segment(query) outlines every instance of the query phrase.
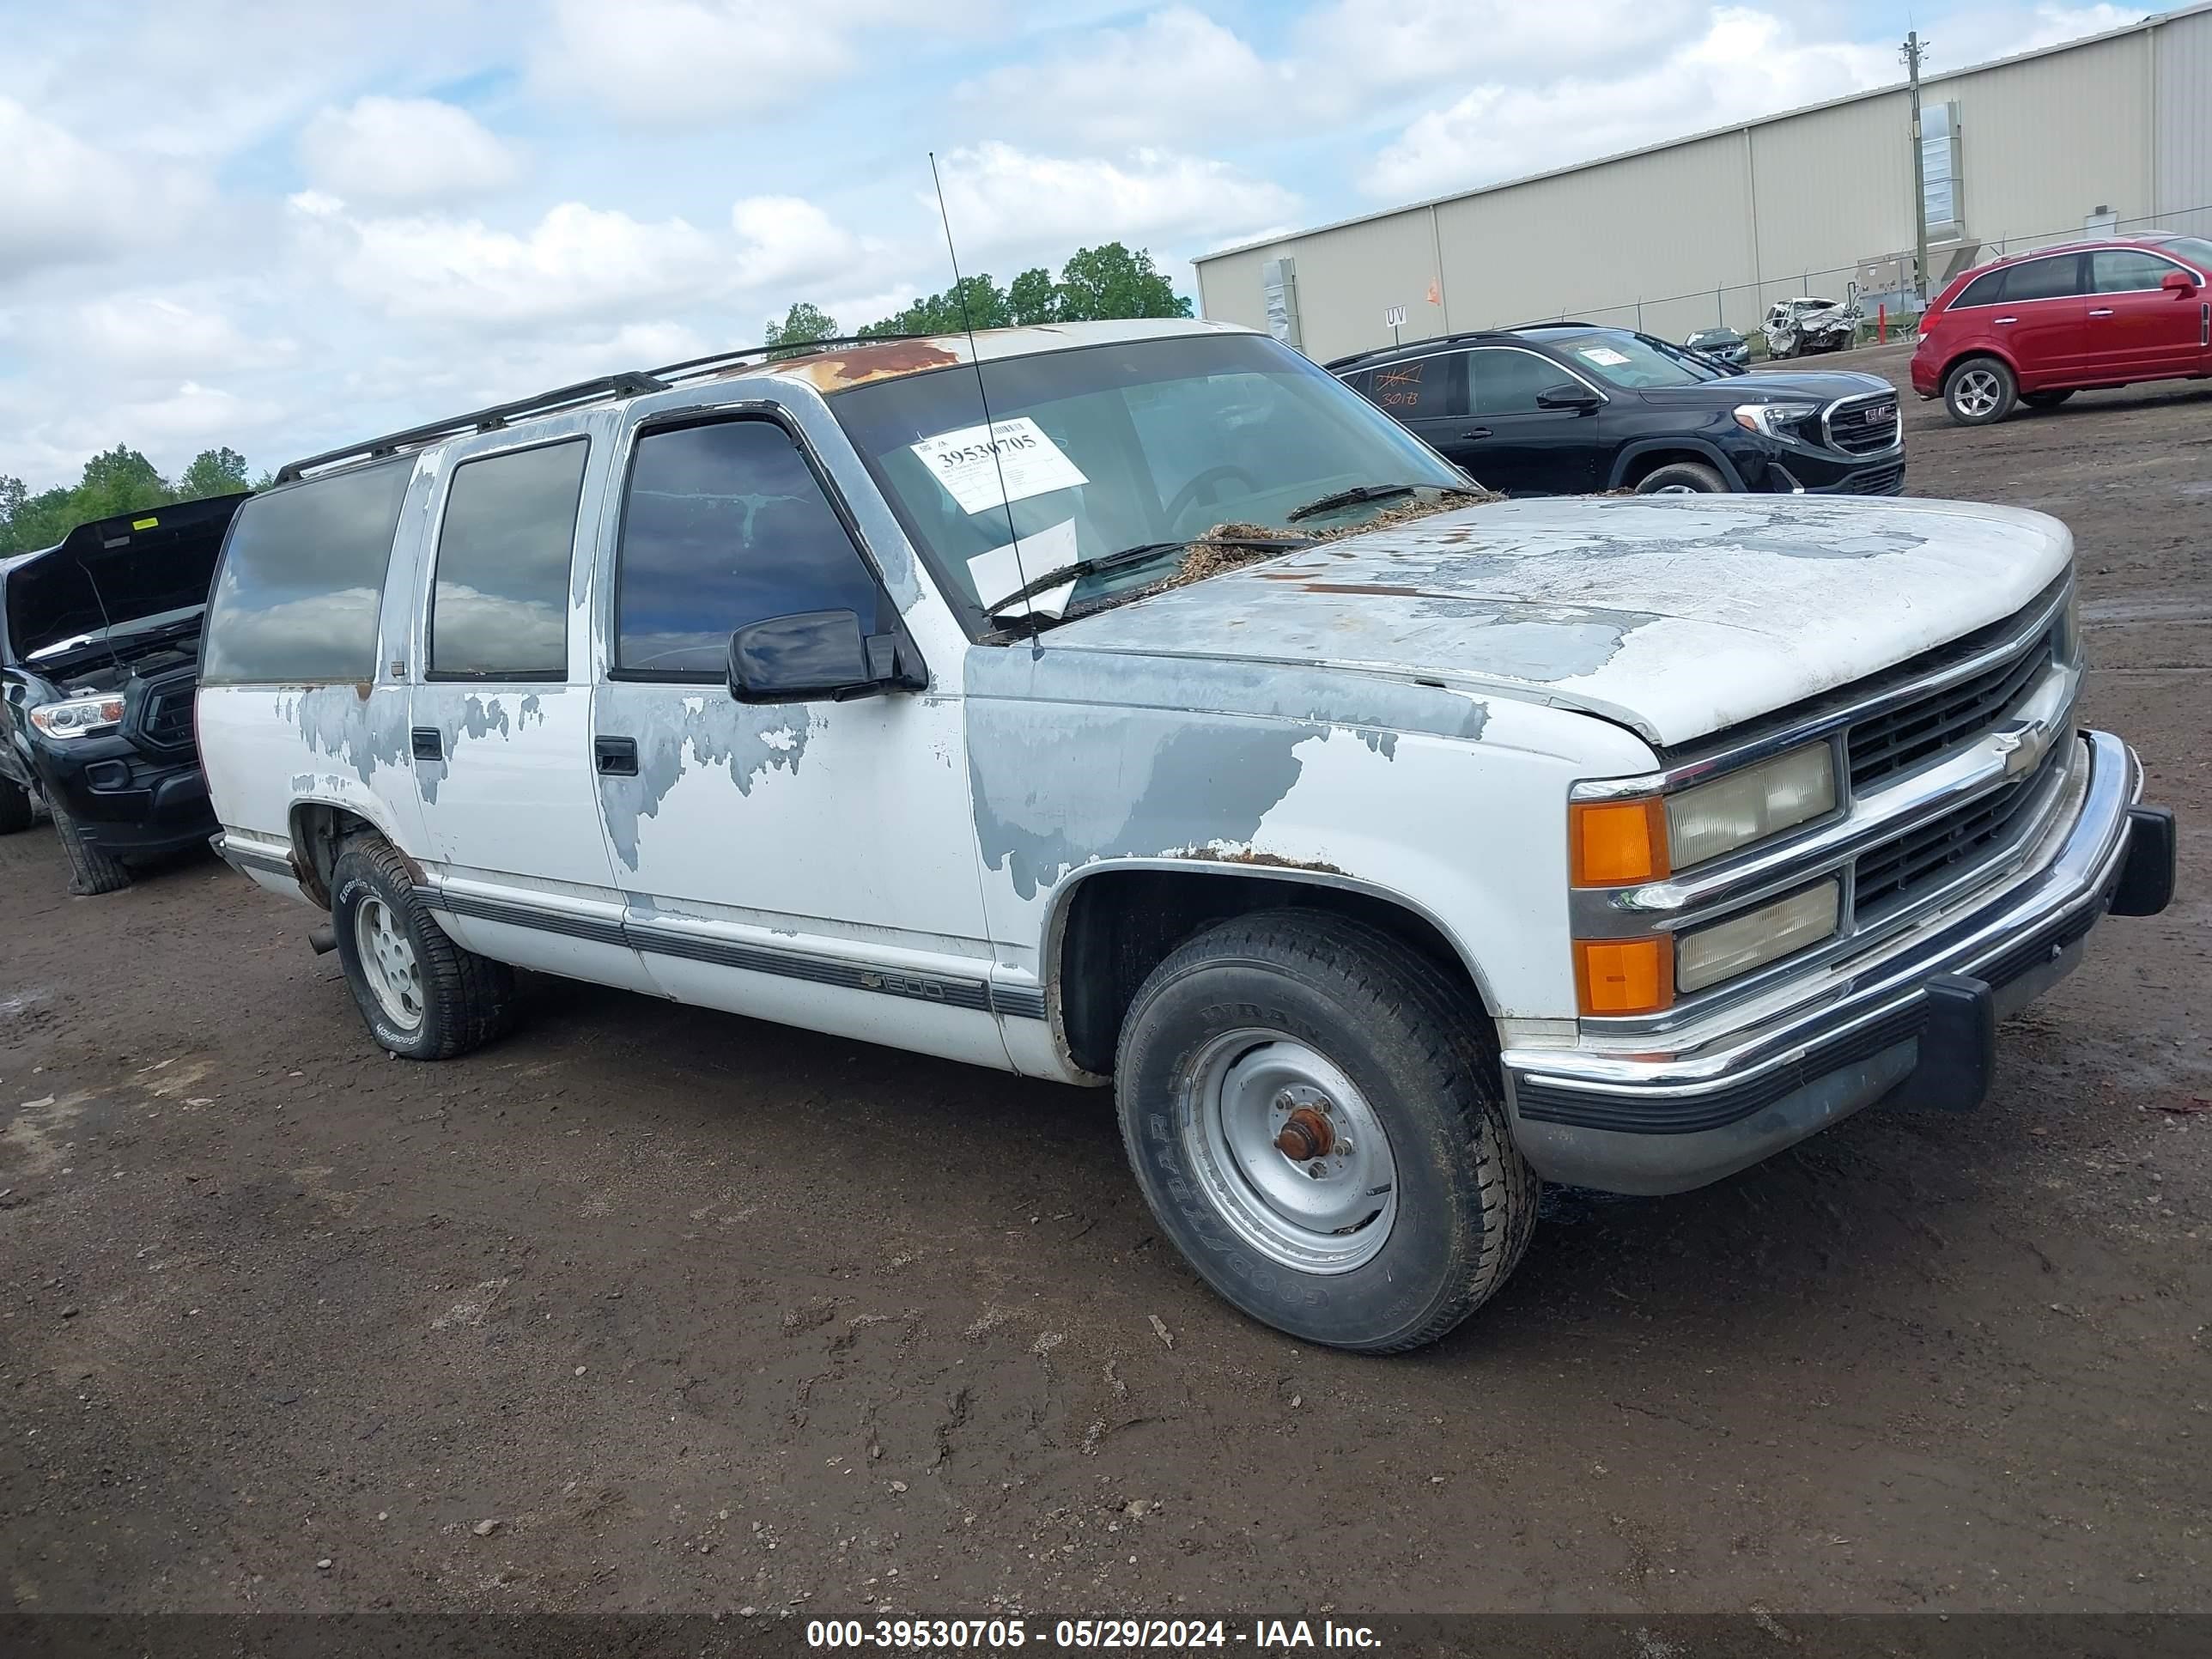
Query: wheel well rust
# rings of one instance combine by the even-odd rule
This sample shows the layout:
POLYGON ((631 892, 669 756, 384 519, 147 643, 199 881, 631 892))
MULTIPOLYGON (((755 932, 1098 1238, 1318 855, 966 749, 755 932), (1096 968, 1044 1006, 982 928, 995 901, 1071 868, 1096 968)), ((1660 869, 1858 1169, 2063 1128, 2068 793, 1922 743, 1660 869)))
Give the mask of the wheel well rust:
POLYGON ((1254 911, 1279 908, 1316 910, 1358 918, 1387 931, 1438 964, 1460 984, 1475 1008, 1487 1012, 1480 988, 1460 953, 1431 920, 1389 898, 1325 880, 1298 880, 1298 866, 1284 860, 1253 860, 1253 869, 1134 869, 1106 871, 1080 880, 1066 901, 1049 951, 1051 1014, 1069 1055, 1083 1070, 1102 1077, 1112 1073, 1124 1017, 1144 979, 1181 943, 1212 923, 1254 911))
MULTIPOLYGON (((377 825, 367 818, 346 808, 315 802, 295 803, 289 816, 292 848, 289 863, 304 894, 320 908, 330 908, 331 874, 340 849, 345 841, 359 834, 382 835, 377 825)), ((422 884, 422 872, 412 859, 395 846, 395 849, 418 887, 422 884)))

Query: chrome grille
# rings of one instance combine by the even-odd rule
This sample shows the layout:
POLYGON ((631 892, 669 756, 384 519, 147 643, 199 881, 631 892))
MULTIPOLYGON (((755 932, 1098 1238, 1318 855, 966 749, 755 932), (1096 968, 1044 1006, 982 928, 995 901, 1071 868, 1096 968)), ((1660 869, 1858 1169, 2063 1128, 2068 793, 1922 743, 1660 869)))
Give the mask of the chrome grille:
POLYGON ((2056 625, 2019 656, 1913 701, 1851 725, 1846 737, 1850 780, 1854 791, 1863 792, 1893 775, 1984 732, 2051 665, 2056 647, 2056 625))
POLYGON ((1852 453, 1872 453, 1891 448, 1897 443, 1899 424, 1898 405, 1894 395, 1877 395, 1865 402, 1846 403, 1832 407, 1824 419, 1831 447, 1852 453))
POLYGON ((2055 743, 2033 773, 1950 811, 1863 854, 1856 862, 1852 909, 1854 923, 1862 928, 1939 886, 1954 873, 1996 854, 2021 828, 2071 754, 2072 743, 2063 740, 2055 743))

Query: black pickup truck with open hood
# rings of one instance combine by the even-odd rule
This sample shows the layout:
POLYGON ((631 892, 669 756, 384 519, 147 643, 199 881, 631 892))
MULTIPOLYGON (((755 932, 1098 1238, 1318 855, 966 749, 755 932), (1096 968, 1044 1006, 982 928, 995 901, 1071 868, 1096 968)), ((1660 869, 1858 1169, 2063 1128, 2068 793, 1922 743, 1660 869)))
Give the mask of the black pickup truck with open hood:
POLYGON ((73 892, 110 892, 130 883, 126 861, 168 853, 205 840, 215 826, 198 763, 193 715, 203 616, 222 538, 245 493, 155 508, 80 526, 53 548, 0 559, 0 834, 28 828, 34 799, 46 805, 71 865, 73 892))

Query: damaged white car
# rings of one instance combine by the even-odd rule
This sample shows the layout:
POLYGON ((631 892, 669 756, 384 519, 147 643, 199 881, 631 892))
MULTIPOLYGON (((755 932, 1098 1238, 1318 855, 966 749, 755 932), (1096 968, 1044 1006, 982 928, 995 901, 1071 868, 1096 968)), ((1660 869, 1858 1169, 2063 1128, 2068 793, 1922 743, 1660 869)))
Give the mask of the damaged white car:
POLYGON ((1763 331, 1770 360, 1780 360, 1848 349, 1855 343, 1863 319, 1856 295, 1844 302, 1816 297, 1800 297, 1779 301, 1768 308, 1763 331))
POLYGON ((1111 1085, 1134 1175, 1167 1233, 1231 1303, 1302 1339, 1375 1352, 1411 1349, 1451 1329, 1500 1286, 1530 1242, 1540 1178, 1647 1194, 1715 1181, 1885 1097, 1972 1108, 1987 1087, 1996 1018, 2064 975, 2101 915, 2156 912, 2172 891, 2173 836, 2124 742, 2074 725, 2081 657, 2068 532, 2037 514, 1956 504, 1741 497, 1493 502, 1376 406, 1267 336, 1206 323, 1127 322, 855 344, 771 362, 757 352, 598 381, 296 463, 237 516, 211 600, 198 721, 225 857, 258 883, 324 909, 374 1039, 398 1055, 443 1060, 495 1036, 514 1016, 516 965, 1076 1085, 1111 1085))

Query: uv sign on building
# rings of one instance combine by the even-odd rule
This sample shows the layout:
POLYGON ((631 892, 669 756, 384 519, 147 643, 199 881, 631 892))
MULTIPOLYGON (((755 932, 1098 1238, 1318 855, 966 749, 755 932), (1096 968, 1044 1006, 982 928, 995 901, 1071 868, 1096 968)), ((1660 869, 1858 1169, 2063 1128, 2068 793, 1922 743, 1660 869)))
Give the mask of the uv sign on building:
MULTIPOLYGON (((1553 172, 1211 253, 1196 261, 1204 314, 1274 331, 1318 360, 1391 342, 1386 313, 1403 307, 1402 339, 1562 315, 1636 325, 1673 339, 1720 322, 1749 333, 1774 301, 1805 293, 1840 299, 1848 283, 1863 278, 1869 313, 1884 285, 1908 283, 1916 232, 1908 90, 1900 84, 1553 172)), ((2150 227, 2212 235, 2212 0, 2106 33, 1952 72, 1923 71, 1923 158, 1933 280, 1997 253, 2081 235, 2150 227)))

